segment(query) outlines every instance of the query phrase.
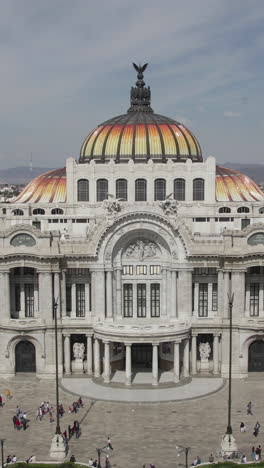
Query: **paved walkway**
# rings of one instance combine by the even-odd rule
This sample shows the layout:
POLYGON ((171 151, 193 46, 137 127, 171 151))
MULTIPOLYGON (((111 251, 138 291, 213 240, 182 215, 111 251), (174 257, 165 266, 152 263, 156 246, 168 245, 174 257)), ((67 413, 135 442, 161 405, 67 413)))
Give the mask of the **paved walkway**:
MULTIPOLYGON (((79 395, 94 400, 103 400, 107 401, 148 403, 187 400, 202 397, 218 391, 224 386, 224 382, 222 378, 195 378, 190 382, 184 385, 178 386, 170 386, 169 388, 159 387, 151 387, 151 385, 145 385, 145 388, 121 387, 106 385, 95 382, 89 378, 62 378, 61 385, 64 390, 70 392, 75 395, 79 395)), ((146 383, 146 377, 142 376, 143 382, 146 383)))

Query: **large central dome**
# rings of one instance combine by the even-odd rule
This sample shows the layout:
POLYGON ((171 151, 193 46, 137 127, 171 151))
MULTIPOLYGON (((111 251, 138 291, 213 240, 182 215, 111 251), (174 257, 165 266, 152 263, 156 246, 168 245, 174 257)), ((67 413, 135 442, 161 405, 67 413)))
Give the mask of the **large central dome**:
POLYGON ((188 159, 195 161, 202 161, 202 155, 199 143, 193 134, 182 124, 170 118, 160 115, 154 113, 150 105, 150 88, 145 87, 145 83, 143 79, 143 72, 147 66, 139 67, 134 65, 138 73, 138 79, 135 87, 131 89, 131 105, 126 114, 120 115, 102 123, 87 136, 81 148, 79 163, 85 163, 93 160, 104 162, 113 159, 119 162, 124 162, 132 159, 139 162, 143 162, 151 159, 164 162, 168 159, 172 159, 176 161, 184 161, 188 159))

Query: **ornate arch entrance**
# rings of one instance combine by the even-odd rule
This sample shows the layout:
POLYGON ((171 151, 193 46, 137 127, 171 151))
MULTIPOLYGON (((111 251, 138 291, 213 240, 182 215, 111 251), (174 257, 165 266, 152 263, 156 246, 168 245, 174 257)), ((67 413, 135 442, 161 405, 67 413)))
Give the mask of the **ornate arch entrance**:
POLYGON ((264 370, 264 341, 260 340, 256 340, 250 344, 248 352, 248 371, 251 372, 263 372, 264 370))
POLYGON ((35 346, 29 341, 23 340, 25 341, 21 341, 16 345, 15 352, 15 371, 18 372, 36 372, 36 357, 35 346))

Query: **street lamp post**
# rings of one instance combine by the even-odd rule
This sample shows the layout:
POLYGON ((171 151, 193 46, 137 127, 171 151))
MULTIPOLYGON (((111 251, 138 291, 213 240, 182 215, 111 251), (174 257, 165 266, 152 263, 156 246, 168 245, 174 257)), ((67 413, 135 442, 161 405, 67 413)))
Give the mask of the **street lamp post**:
POLYGON ((96 448, 97 453, 98 457, 98 459, 97 468, 101 468, 101 455, 102 453, 106 453, 107 455, 108 451, 107 453, 105 449, 109 448, 108 447, 108 445, 105 446, 101 448, 96 448))
POLYGON ((223 438, 222 443, 222 451, 223 455, 231 455, 237 451, 237 445, 233 434, 231 422, 231 417, 232 395, 232 315, 233 307, 234 293, 228 292, 229 318, 229 366, 228 399, 228 419, 226 432, 223 438))
POLYGON ((1 462, 2 468, 4 468, 4 443, 5 439, 0 439, 1 443, 1 462))
POLYGON ((188 468, 188 456, 191 449, 191 447, 186 447, 179 444, 176 447, 176 448, 178 451, 177 455, 179 456, 181 453, 185 453, 185 468, 188 468))
POLYGON ((59 383, 58 360, 58 335, 57 318, 58 298, 54 303, 53 307, 54 317, 55 344, 55 362, 56 384, 56 429, 55 434, 52 439, 51 447, 50 452, 50 457, 56 459, 61 460, 65 458, 67 452, 67 448, 63 437, 61 433, 60 425, 59 420, 59 383))

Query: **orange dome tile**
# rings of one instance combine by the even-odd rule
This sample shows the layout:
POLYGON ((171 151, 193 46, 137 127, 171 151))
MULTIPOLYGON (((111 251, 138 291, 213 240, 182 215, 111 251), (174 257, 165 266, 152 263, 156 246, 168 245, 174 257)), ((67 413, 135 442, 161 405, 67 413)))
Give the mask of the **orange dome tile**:
POLYGON ((66 168, 65 168, 55 170, 42 174, 29 183, 19 195, 12 203, 47 203, 66 202, 66 168))
POLYGON ((237 171, 219 166, 216 166, 216 201, 263 201, 264 197, 264 194, 254 181, 247 176, 237 171))

